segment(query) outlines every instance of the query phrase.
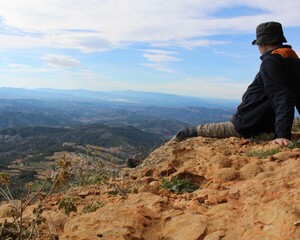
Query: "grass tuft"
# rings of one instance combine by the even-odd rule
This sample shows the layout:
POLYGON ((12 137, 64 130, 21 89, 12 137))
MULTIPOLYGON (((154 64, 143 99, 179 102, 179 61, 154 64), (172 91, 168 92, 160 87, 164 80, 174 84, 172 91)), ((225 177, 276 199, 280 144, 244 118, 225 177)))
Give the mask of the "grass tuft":
POLYGON ((192 192, 200 188, 199 187, 199 186, 187 179, 181 179, 177 177, 175 177, 170 180, 164 179, 162 181, 162 185, 161 185, 163 188, 173 192, 181 194, 187 192, 192 192))
POLYGON ((246 156, 250 157, 254 157, 265 158, 269 156, 271 156, 275 154, 280 152, 281 151, 277 148, 273 149, 263 150, 253 151, 246 153, 246 156))

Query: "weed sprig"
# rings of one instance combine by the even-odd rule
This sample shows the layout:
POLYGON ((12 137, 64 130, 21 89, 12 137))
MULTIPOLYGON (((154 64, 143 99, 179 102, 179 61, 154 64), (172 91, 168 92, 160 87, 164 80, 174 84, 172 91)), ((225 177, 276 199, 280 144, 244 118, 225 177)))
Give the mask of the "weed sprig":
POLYGON ((181 179, 177 177, 175 177, 170 180, 164 179, 162 181, 162 185, 161 185, 163 188, 173 192, 181 194, 187 192, 192 192, 198 189, 199 187, 195 184, 190 181, 191 180, 185 179, 181 179))

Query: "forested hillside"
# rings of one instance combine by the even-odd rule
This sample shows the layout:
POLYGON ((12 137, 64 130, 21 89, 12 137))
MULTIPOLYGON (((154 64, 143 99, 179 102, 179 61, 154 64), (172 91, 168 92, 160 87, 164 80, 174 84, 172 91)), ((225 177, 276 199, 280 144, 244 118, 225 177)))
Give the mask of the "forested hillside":
POLYGON ((63 150, 62 146, 64 142, 72 142, 79 145, 92 145, 106 147, 129 146, 132 150, 133 154, 139 146, 143 146, 146 151, 148 151, 161 144, 162 140, 159 135, 145 132, 130 126, 116 127, 111 127, 101 124, 94 124, 90 125, 84 125, 71 128, 38 127, 31 127, 9 128, 0 130, 0 161, 2 165, 11 161, 17 157, 25 156, 29 154, 42 153, 63 150))

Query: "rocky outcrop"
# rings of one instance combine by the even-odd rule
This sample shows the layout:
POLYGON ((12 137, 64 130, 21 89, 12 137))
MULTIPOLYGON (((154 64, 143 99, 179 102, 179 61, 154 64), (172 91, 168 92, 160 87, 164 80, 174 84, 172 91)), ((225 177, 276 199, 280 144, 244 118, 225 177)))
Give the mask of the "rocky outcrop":
MULTIPOLYGON (((125 168, 120 173, 120 177, 99 188, 89 187, 71 189, 68 194, 79 198, 76 202, 77 212, 67 217, 56 207, 62 195, 53 195, 47 204, 48 212, 52 219, 52 228, 59 234, 59 239, 102 240, 122 239, 143 240, 266 240, 293 240, 300 239, 300 149, 296 148, 280 147, 267 142, 257 144, 248 140, 232 138, 222 140, 197 137, 180 143, 174 142, 167 143, 154 151, 141 165, 134 169, 125 168), (180 179, 187 179, 199 188, 194 191, 181 194, 167 190, 161 187, 163 179, 171 179, 176 177, 180 179), (84 213, 83 208, 92 202, 100 202, 104 205, 93 212, 84 213), (269 154, 258 154, 269 150, 269 154)), ((0 214, 5 217, 5 211, 0 209, 0 214)))

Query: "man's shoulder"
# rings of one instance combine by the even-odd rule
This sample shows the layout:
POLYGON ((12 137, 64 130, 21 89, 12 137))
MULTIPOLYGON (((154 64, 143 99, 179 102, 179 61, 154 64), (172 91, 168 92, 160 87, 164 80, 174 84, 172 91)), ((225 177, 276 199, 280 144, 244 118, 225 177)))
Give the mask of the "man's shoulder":
POLYGON ((290 47, 281 47, 276 49, 271 52, 271 56, 279 56, 283 58, 289 58, 298 59, 298 56, 294 50, 290 47))

